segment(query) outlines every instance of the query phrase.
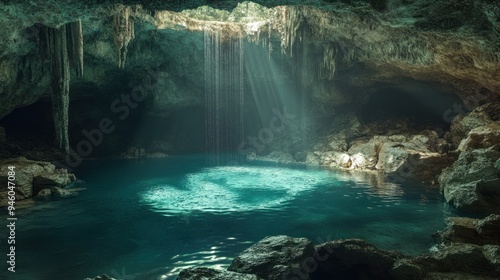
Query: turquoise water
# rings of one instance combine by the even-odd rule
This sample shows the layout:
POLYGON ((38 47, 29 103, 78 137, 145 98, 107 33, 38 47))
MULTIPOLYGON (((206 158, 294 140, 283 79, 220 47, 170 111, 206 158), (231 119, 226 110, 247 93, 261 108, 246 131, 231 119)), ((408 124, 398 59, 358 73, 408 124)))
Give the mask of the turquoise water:
POLYGON ((173 157, 167 159, 86 161, 74 171, 78 177, 86 181, 86 190, 76 197, 60 201, 42 204, 29 209, 18 211, 16 273, 5 278, 5 268, 0 273, 1 279, 81 279, 106 273, 117 278, 130 279, 173 279, 182 268, 197 265, 225 268, 235 255, 265 236, 282 234, 299 237, 307 237, 317 244, 329 240, 354 237, 368 240, 381 248, 398 250, 408 254, 424 253, 434 244, 430 234, 442 228, 448 210, 436 189, 414 184, 399 185, 385 183, 375 176, 364 174, 346 174, 323 169, 296 165, 292 166, 255 162, 234 166, 207 167, 205 157, 173 157))

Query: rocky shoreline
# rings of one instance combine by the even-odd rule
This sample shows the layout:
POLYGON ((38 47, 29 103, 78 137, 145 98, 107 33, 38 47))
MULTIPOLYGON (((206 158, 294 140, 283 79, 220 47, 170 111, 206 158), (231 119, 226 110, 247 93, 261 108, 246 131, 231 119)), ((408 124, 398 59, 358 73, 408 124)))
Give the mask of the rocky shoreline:
MULTIPOLYGON (((70 173, 65 168, 58 168, 53 164, 48 162, 31 160, 21 157, 2 160, 0 160, 0 180, 6 183, 8 171, 10 166, 14 167, 15 173, 13 182, 15 183, 15 200, 17 208, 28 207, 38 201, 44 201, 57 200, 77 195, 83 188, 75 188, 75 186, 81 186, 82 182, 78 180, 74 174, 70 173)), ((6 185, 0 188, 0 207, 8 207, 8 193, 9 191, 6 185)))
MULTIPOLYGON (((496 244, 484 244, 480 245, 465 243, 444 243, 427 254, 412 257, 393 251, 382 250, 363 240, 357 239, 345 239, 330 241, 315 245, 308 239, 285 236, 269 236, 248 248, 233 260, 227 270, 223 270, 201 267, 188 268, 180 272, 177 280, 272 280, 295 279, 313 280, 334 279, 392 279, 396 280, 419 279, 432 279, 436 280, 451 279, 475 279, 490 280, 497 279, 500 274, 500 247, 498 243, 500 232, 496 230, 489 231, 496 244)), ((487 223, 490 229, 499 227, 500 216, 489 216, 487 223)), ((87 278, 84 280, 115 280, 105 274, 94 278, 87 278)), ((129 279, 142 279, 137 276, 129 279)), ((481 219, 480 224, 486 222, 481 219)))

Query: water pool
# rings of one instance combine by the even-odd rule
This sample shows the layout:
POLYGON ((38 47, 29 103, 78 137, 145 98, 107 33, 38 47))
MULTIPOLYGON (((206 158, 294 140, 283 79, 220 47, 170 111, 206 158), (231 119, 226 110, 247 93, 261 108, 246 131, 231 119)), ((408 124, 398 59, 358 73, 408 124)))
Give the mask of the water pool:
POLYGON ((257 162, 249 162, 244 165, 207 167, 205 157, 173 157, 168 159, 86 161, 74 171, 78 177, 86 181, 87 190, 75 197, 60 201, 42 204, 18 212, 16 274, 3 279, 77 279, 104 274, 125 279, 174 279, 181 269, 196 265, 225 268, 238 253, 265 236, 282 234, 299 237, 307 237, 317 244, 332 239, 356 237, 365 239, 384 249, 394 249, 409 254, 425 253, 433 244, 431 233, 443 228, 444 219, 450 212, 436 189, 414 184, 399 185, 378 181, 377 177, 364 174, 345 174, 317 168, 257 162))

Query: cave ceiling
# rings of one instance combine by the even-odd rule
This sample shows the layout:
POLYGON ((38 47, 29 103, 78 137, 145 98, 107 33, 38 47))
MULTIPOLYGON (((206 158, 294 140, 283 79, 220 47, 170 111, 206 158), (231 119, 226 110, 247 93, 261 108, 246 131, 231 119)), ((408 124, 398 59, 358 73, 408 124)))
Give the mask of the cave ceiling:
MULTIPOLYGON (((225 1, 59 1, 4 1, 0 6, 0 21, 3 27, 0 31, 0 103, 0 118, 18 107, 26 106, 50 94, 50 80, 39 57, 40 33, 41 27, 58 28, 67 24, 81 21, 83 32, 83 47, 86 58, 84 76, 74 83, 101 87, 112 86, 108 74, 111 67, 127 69, 154 62, 152 51, 137 52, 138 46, 147 49, 155 30, 175 30, 193 32, 219 32, 225 36, 242 37, 293 57, 294 45, 308 43, 321 58, 315 62, 315 67, 328 74, 316 82, 324 84, 323 88, 334 88, 340 74, 348 68, 350 74, 342 76, 342 83, 361 90, 382 81, 395 82, 402 78, 438 82, 453 89, 466 101, 474 103, 479 91, 483 97, 485 92, 496 98, 500 93, 500 7, 496 1, 338 1, 255 1, 251 2, 225 1), (127 51, 129 43, 137 46, 127 51)), ((183 97, 186 105, 199 97, 183 97)), ((165 49, 180 48, 169 44, 165 49)), ((189 79, 188 72, 183 78, 189 79)), ((148 48, 161 48, 156 45, 148 48)), ((73 87, 76 93, 79 87, 73 87)))

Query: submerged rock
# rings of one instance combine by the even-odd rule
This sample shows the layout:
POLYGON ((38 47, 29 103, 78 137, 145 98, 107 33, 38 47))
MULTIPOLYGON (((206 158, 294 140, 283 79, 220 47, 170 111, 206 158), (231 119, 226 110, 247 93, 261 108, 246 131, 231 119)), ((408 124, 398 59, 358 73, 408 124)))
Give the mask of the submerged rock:
POLYGON ((264 279, 272 280, 291 279, 300 275, 304 277, 300 279, 310 279, 308 271, 303 271, 304 266, 308 270, 308 264, 314 260, 314 247, 311 241, 305 238, 296 238, 285 236, 271 236, 265 238, 247 249, 235 258, 227 270, 243 273, 254 274, 264 279))
POLYGON ((179 274, 177 280, 198 280, 202 279, 221 280, 258 280, 263 279, 256 276, 257 275, 239 273, 235 272, 227 271, 215 270, 215 269, 199 267, 200 268, 190 268, 182 270, 179 274))

